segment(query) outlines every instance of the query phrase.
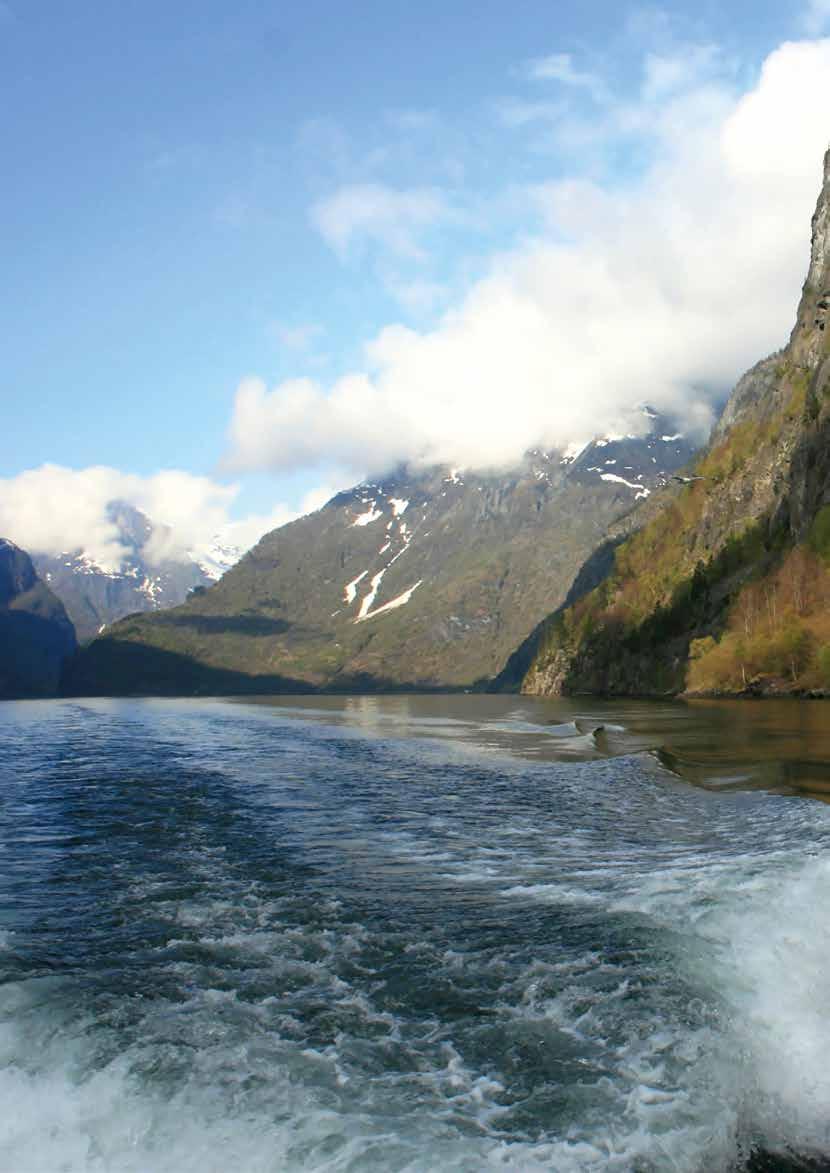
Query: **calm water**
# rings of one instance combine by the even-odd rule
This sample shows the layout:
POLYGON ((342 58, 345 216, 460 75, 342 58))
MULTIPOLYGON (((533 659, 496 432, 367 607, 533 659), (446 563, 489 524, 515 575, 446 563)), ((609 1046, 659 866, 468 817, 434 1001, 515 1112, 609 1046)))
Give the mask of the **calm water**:
POLYGON ((165 701, 18 702, 0 705, 0 1171, 270 1172, 274 1171, 681 1170, 708 1172, 741 1168, 751 1153, 830 1153, 830 806, 801 795, 828 788, 830 708, 817 704, 573 704, 472 696, 255 702, 165 701))

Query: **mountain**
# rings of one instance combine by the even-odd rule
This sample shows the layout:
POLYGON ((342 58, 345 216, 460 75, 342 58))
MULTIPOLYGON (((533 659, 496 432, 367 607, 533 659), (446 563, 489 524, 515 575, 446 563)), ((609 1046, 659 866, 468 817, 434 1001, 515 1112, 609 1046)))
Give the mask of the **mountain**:
POLYGON ((29 555, 9 541, 0 538, 0 698, 49 695, 56 693, 63 661, 76 650, 76 642, 72 625, 61 603, 38 577, 29 555))
POLYGON ((457 469, 405 469, 339 494, 320 511, 271 532, 212 588, 165 614, 135 616, 111 627, 76 661, 69 686, 76 692, 171 691, 474 687, 493 677, 522 638, 564 597, 575 570, 609 528, 690 459, 693 449, 673 425, 646 407, 627 436, 598 437, 580 452, 532 451, 508 473, 484 475, 457 469))
POLYGON ((154 523, 141 512, 128 504, 116 501, 109 506, 109 518, 116 526, 124 554, 118 567, 106 566, 82 548, 55 555, 35 554, 34 561, 39 574, 63 603, 74 625, 79 642, 86 643, 115 621, 133 613, 159 610, 183 603, 191 589, 208 586, 239 558, 241 552, 216 542, 203 554, 190 553, 183 556, 151 559, 148 552, 152 542, 169 536, 169 529, 154 523))
POLYGON ((196 565, 208 581, 203 585, 209 585, 221 578, 223 574, 240 560, 245 550, 224 540, 217 534, 206 548, 199 551, 189 550, 187 556, 189 561, 196 565))
POLYGON ((533 693, 724 694, 826 693, 830 688, 830 150, 824 162, 824 181, 813 220, 810 265, 788 346, 757 364, 739 381, 706 448, 686 484, 675 484, 650 501, 650 518, 636 534, 593 556, 606 558, 603 575, 584 578, 585 591, 542 623, 518 652, 502 681, 533 693))

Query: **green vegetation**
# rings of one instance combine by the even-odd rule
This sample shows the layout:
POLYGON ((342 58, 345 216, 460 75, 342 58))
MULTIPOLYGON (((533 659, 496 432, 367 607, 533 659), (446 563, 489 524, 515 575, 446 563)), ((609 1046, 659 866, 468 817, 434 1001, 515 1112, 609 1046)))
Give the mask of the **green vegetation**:
POLYGON ((808 541, 810 547, 825 565, 830 564, 830 504, 821 508, 816 515, 811 526, 808 541))
POLYGON ((826 644, 818 650, 816 658, 818 672, 822 687, 830 688, 830 644, 826 644))
POLYGON ((781 688, 825 687, 830 680, 830 657, 819 643, 827 635, 830 618, 830 571, 812 550, 802 545, 790 550, 776 569, 745 584, 730 609, 727 628, 719 641, 700 641, 693 650, 688 683, 691 691, 740 691, 775 680, 781 688))
MULTIPOLYGON (((817 676, 815 618, 805 611, 807 594, 803 581, 796 590, 793 575, 802 555, 786 557, 791 542, 784 524, 772 524, 769 513, 752 517, 745 489, 735 490, 735 483, 752 486, 759 472, 768 474, 786 436, 795 436, 807 420, 808 373, 785 362, 780 367, 776 410, 743 418, 699 461, 694 472, 702 478, 679 491, 649 523, 617 549, 611 574, 592 592, 550 620, 543 631, 531 674, 552 663, 565 664, 565 691, 658 693, 683 691, 740 691, 762 677, 774 677, 798 687, 817 676), (732 602, 740 611, 754 595, 745 584, 752 578, 777 600, 766 624, 749 631, 732 629, 732 602)), ((809 545, 818 557, 830 564, 830 510, 828 506, 816 517, 809 545)))

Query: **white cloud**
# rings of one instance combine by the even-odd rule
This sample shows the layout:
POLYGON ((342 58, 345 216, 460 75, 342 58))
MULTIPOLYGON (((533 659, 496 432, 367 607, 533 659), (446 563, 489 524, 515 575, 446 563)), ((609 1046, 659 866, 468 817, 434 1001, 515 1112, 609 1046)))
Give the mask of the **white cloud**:
POLYGON ((240 489, 235 485, 222 485, 206 477, 170 469, 145 478, 103 466, 78 470, 49 464, 0 481, 0 534, 32 553, 59 553, 83 548, 107 569, 119 569, 124 552, 117 529, 107 513, 112 501, 124 501, 145 513, 152 521, 170 527, 169 533, 160 532, 145 554, 157 560, 191 551, 197 554, 207 549, 215 537, 246 550, 268 531, 320 506, 334 492, 325 487, 308 494, 298 510, 279 504, 269 513, 232 521, 229 511, 240 489))
POLYGON ((805 32, 812 36, 816 36, 826 31, 830 24, 830 0, 808 0, 802 16, 801 24, 805 32))
POLYGON ((711 44, 688 44, 675 49, 670 53, 651 53, 646 56, 644 64, 643 96, 646 101, 657 101, 699 85, 708 77, 712 76, 723 63, 719 49, 711 44))
POLYGON ((251 514, 243 518, 227 521, 211 534, 210 538, 204 537, 193 542, 190 548, 196 552, 209 546, 214 538, 218 537, 223 544, 236 547, 243 551, 248 550, 265 534, 273 530, 323 507, 339 490, 331 485, 323 485, 308 491, 302 498, 298 508, 293 508, 287 505, 279 504, 267 514, 251 514))
POLYGON ((379 184, 359 184, 342 187, 331 196, 315 204, 311 212, 312 222, 328 244, 342 257, 346 257, 353 242, 358 239, 369 240, 399 255, 417 258, 423 255, 416 239, 420 231, 451 216, 450 209, 443 195, 435 190, 425 188, 400 190, 379 184))
POLYGON ((447 299, 447 288, 442 283, 426 280, 406 280, 390 277, 385 282, 387 288, 391 294, 410 315, 419 316, 429 313, 447 299))
POLYGON ((548 152, 557 150, 587 174, 618 167, 620 158, 630 154, 635 159, 655 144, 665 151, 673 138, 682 142, 687 134, 698 134, 701 128, 708 130, 728 117, 736 99, 734 80, 738 72, 737 62, 712 44, 671 42, 643 55, 639 85, 635 95, 613 95, 607 88, 601 101, 586 107, 578 92, 560 93, 557 101, 503 100, 497 110, 502 124, 515 127, 530 126, 545 131, 537 144, 548 152))
POLYGON ((652 67, 652 89, 681 91, 626 114, 646 132, 653 163, 639 180, 614 188, 575 178, 547 183, 530 193, 547 226, 545 236, 493 261, 490 273, 432 330, 420 333, 396 324, 383 329, 366 348, 366 369, 326 386, 299 379, 268 390, 260 380, 249 380, 238 389, 230 432, 230 464, 239 469, 296 467, 333 461, 359 471, 377 471, 399 459, 482 467, 504 465, 535 444, 566 445, 605 430, 626 430, 629 411, 644 400, 675 414, 687 427, 705 428, 714 403, 749 365, 786 341, 809 256, 809 223, 820 183, 822 155, 830 137, 830 41, 786 43, 768 58, 754 87, 742 96, 708 78, 696 85, 652 67))
POLYGON ((311 489, 303 496, 297 516, 302 516, 320 510, 343 487, 337 488, 331 485, 323 485, 311 489))
POLYGON ((557 53, 545 57, 533 59, 526 64, 523 73, 531 81, 554 81, 564 85, 586 89, 599 99, 605 95, 605 88, 601 79, 593 73, 575 68, 571 54, 566 53, 557 53))

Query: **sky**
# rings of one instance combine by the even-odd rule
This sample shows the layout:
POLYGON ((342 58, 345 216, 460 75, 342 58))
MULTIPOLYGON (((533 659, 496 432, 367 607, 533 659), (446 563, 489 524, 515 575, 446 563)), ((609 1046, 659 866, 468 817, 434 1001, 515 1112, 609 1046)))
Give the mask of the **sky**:
POLYGON ((564 4, 546 0, 377 0, 277 2, 0 0, 0 131, 5 172, 0 191, 3 461, 0 465, 0 533, 35 551, 85 546, 118 558, 106 501, 129 499, 196 549, 217 533, 246 546, 267 529, 320 504, 335 490, 404 462, 498 469, 537 444, 563 447, 630 426, 630 412, 647 401, 702 439, 728 389, 747 366, 786 341, 808 259, 809 225, 830 133, 830 0, 781 3, 564 4))

